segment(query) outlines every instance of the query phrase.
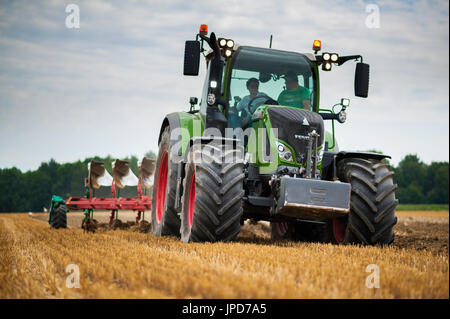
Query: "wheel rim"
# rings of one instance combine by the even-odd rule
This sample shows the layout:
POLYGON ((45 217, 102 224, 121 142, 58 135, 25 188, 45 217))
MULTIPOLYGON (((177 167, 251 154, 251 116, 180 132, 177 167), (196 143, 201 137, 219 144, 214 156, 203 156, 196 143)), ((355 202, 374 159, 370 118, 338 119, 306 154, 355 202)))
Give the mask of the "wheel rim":
POLYGON ((157 188, 156 199, 156 218, 158 223, 161 223, 163 213, 166 196, 167 183, 168 169, 168 152, 166 151, 162 157, 160 166, 158 174, 157 188))
POLYGON ((335 240, 339 243, 340 243, 344 240, 345 234, 345 224, 342 220, 338 219, 334 219, 333 222, 333 232, 335 240))
POLYGON ((286 222, 277 222, 276 225, 277 231, 280 236, 284 236, 287 232, 288 228, 288 223, 286 222))
POLYGON ((189 194, 188 213, 188 219, 189 229, 191 229, 193 221, 194 210, 195 204, 195 171, 192 176, 190 185, 189 194))

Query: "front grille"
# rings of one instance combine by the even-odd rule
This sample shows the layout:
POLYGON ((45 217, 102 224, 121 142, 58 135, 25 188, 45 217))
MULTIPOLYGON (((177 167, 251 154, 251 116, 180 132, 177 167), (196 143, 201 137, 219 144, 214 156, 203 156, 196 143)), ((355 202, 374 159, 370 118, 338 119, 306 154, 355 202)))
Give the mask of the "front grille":
POLYGON ((296 158, 299 163, 301 157, 306 154, 307 148, 307 141, 300 138, 296 138, 295 135, 302 136, 306 136, 314 130, 319 134, 318 143, 318 147, 324 142, 324 125, 322 117, 319 114, 300 109, 296 109, 284 107, 268 107, 268 114, 272 127, 278 129, 278 139, 282 140, 294 148, 296 158), (306 119, 308 125, 303 125, 305 120, 306 119))

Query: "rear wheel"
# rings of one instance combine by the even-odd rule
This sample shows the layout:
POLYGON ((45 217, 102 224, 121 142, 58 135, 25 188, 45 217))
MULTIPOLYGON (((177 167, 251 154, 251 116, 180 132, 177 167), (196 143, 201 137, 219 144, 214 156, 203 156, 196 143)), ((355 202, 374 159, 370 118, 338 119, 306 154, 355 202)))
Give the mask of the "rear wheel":
POLYGON ((151 224, 152 232, 155 236, 162 236, 167 235, 180 236, 180 216, 175 208, 176 180, 177 165, 173 157, 176 156, 172 148, 172 143, 170 139, 170 128, 168 125, 162 133, 156 165, 153 189, 151 216, 152 220, 151 224))
POLYGON ((51 220, 50 224, 52 228, 66 228, 67 226, 67 214, 66 216, 67 210, 68 210, 66 205, 64 204, 59 204, 58 207, 54 208, 53 212, 52 210, 51 220))
POLYGON ((194 145, 189 150, 183 187, 181 219, 181 241, 186 242, 203 242, 230 241, 235 239, 240 231, 241 227, 240 221, 243 213, 242 200, 244 194, 243 185, 244 174, 243 170, 242 149, 228 149, 222 145, 209 145, 194 145))
POLYGON ((341 243, 345 244, 349 243, 369 245, 382 244, 391 244, 394 240, 393 226, 398 222, 394 212, 399 200, 395 199, 395 192, 397 185, 393 183, 393 172, 389 170, 389 165, 373 159, 369 160, 354 158, 342 159, 338 164, 338 177, 341 181, 351 183, 351 209, 347 217, 333 220, 330 224, 330 228, 331 238, 334 243, 341 243))
POLYGON ((316 222, 296 221, 294 222, 271 222, 271 239, 276 240, 286 239, 295 241, 316 242, 330 242, 328 231, 328 222, 316 222))
POLYGON ((271 230, 271 239, 274 240, 283 240, 281 239, 295 240, 295 223, 293 222, 270 222, 271 230))

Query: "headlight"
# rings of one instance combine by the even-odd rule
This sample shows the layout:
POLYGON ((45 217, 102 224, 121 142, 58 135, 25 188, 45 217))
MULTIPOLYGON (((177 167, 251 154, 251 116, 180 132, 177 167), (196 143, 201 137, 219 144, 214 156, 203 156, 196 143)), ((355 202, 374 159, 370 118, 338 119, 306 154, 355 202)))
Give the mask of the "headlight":
POLYGON ((283 161, 293 162, 293 157, 291 152, 289 148, 284 145, 284 144, 280 142, 276 142, 278 152, 280 159, 285 160, 283 161))
POLYGON ((285 151, 285 149, 283 145, 282 144, 278 144, 278 151, 281 153, 285 151))
POLYGON ((292 154, 289 152, 285 152, 283 156, 283 159, 287 161, 292 161, 292 154))

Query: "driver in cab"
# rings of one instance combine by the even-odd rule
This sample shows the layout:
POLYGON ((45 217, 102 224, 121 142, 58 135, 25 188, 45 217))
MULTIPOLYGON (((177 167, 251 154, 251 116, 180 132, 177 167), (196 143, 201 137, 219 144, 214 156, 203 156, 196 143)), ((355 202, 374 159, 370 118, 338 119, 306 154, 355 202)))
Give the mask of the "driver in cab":
POLYGON ((306 88, 299 85, 298 80, 298 76, 294 71, 289 70, 284 77, 285 80, 286 90, 282 91, 279 96, 277 100, 280 105, 302 108, 310 111, 311 106, 310 101, 310 91, 306 88))
POLYGON ((259 92, 259 80, 255 78, 251 78, 246 82, 246 86, 250 94, 246 96, 237 104, 236 108, 238 111, 242 111, 243 118, 242 121, 242 125, 243 127, 251 125, 251 116, 258 106, 268 99, 268 97, 265 93, 259 92))

